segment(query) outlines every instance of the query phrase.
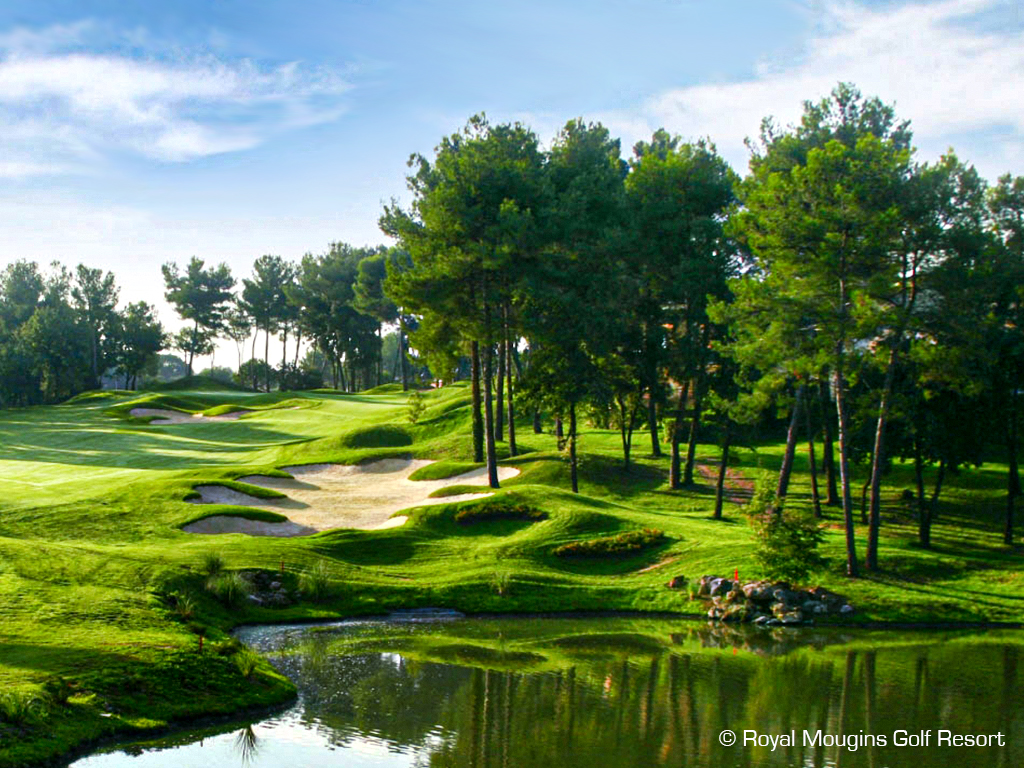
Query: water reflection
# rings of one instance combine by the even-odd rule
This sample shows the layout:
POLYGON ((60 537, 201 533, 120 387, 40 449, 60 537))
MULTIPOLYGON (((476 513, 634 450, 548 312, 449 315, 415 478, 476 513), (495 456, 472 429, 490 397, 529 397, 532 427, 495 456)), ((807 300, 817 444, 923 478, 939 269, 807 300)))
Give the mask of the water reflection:
POLYGON ((234 731, 174 745, 149 745, 134 759, 121 752, 86 757, 79 766, 418 766, 492 768, 558 766, 799 766, 857 768, 911 765, 922 768, 1024 765, 1024 713, 1018 668, 1021 634, 952 635, 790 630, 771 632, 642 620, 604 619, 589 621, 547 620, 462 621, 423 625, 354 623, 330 629, 268 628, 248 630, 245 639, 265 652, 300 686, 301 700, 286 714, 234 731), (1004 746, 971 748, 931 747, 896 747, 891 738, 897 728, 912 733, 945 729, 961 733, 1003 732, 1004 746), (886 746, 842 747, 804 738, 803 731, 845 736, 885 735, 886 746), (743 730, 775 735, 795 733, 795 744, 743 745, 743 730), (724 728, 740 734, 740 742, 727 748, 718 739, 724 728))

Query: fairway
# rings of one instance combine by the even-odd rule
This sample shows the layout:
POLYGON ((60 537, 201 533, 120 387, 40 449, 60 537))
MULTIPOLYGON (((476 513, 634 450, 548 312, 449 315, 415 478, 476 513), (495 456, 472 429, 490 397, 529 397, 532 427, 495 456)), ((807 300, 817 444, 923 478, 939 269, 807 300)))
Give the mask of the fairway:
MULTIPOLYGON (((106 491, 151 479, 169 480, 175 473, 206 467, 272 463, 277 447, 330 434, 332 423, 338 432, 396 417, 402 398, 384 395, 370 399, 360 396, 292 396, 284 406, 274 407, 275 397, 243 392, 231 392, 231 401, 248 408, 265 407, 234 421, 195 420, 191 423, 165 425, 108 413, 120 400, 103 395, 80 398, 78 402, 44 409, 30 408, 0 411, 0 488, 3 509, 71 502, 94 497, 99 486, 106 491)), ((177 392, 175 400, 199 407, 220 405, 225 397, 197 391, 177 392)), ((119 398, 132 405, 119 413, 138 408, 138 397, 119 398)))

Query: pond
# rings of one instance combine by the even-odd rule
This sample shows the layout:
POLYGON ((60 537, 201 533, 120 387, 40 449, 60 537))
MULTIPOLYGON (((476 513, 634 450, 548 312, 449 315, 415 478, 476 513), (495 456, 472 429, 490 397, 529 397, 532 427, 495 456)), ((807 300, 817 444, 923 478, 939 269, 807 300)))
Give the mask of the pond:
POLYGON ((184 733, 159 741, 118 746, 74 762, 75 768, 173 768, 423 766, 615 768, 637 766, 842 766, 846 768, 1024 766, 1024 635, 1018 632, 915 632, 821 629, 765 629, 676 620, 616 617, 588 619, 547 618, 357 621, 318 626, 246 628, 238 636, 268 656, 300 688, 299 700, 288 710, 264 719, 184 733))

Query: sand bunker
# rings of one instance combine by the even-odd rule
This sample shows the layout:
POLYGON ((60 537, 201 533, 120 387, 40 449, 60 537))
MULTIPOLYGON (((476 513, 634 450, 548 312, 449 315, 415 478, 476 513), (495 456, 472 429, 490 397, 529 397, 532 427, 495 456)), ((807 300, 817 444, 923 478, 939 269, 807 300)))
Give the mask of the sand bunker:
MULTIPOLYGON (((254 535, 298 536, 318 531, 340 528, 375 530, 399 526, 408 519, 404 516, 391 517, 398 510, 416 506, 441 504, 485 497, 491 494, 466 494, 437 498, 428 498, 437 489, 453 485, 487 485, 486 469, 482 468, 441 480, 412 481, 408 478, 414 471, 433 462, 424 460, 386 459, 362 465, 319 464, 284 468, 294 478, 276 478, 264 476, 242 476, 239 481, 284 492, 288 498, 274 499, 259 499, 222 486, 199 486, 194 489, 201 495, 194 503, 214 503, 240 505, 270 510, 287 515, 291 523, 270 523, 248 520, 235 516, 213 516, 183 527, 186 532, 207 533, 239 532, 254 535), (289 532, 295 529, 273 527, 290 525, 301 528, 303 532, 289 532)), ((499 480, 506 480, 519 475, 520 469, 512 467, 498 467, 499 480)))
POLYGON ((228 421, 235 420, 244 415, 247 411, 235 411, 215 416, 205 416, 201 413, 191 414, 165 409, 143 408, 135 408, 130 411, 131 416, 143 418, 154 417, 149 423, 154 424, 174 424, 195 423, 199 420, 212 421, 228 421))

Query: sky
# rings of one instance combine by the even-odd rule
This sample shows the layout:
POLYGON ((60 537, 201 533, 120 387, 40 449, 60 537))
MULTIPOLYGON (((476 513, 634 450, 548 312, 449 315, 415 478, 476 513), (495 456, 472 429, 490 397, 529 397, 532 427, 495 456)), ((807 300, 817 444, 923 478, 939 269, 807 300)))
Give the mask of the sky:
POLYGON ((911 120, 919 160, 932 160, 951 147, 990 180, 1004 173, 1024 174, 1024 2, 1020 0, 945 0, 906 2, 867 0, 586 0, 295 0, 291 2, 250 0, 5 0, 0 6, 0 266, 19 258, 84 264, 116 272, 123 301, 150 300, 170 329, 180 325, 164 300, 159 265, 198 257, 228 264, 239 279, 249 274, 254 257, 271 252, 293 260, 340 240, 358 245, 386 242, 376 223, 384 202, 406 199, 406 161, 411 153, 430 155, 441 137, 456 131, 475 113, 485 112, 492 122, 519 120, 532 127, 546 144, 571 117, 603 122, 622 141, 623 153, 661 126, 687 139, 709 137, 740 174, 747 167, 746 137, 755 137, 766 115, 783 125, 798 120, 804 99, 820 100, 841 80, 895 105, 898 117, 911 120))

